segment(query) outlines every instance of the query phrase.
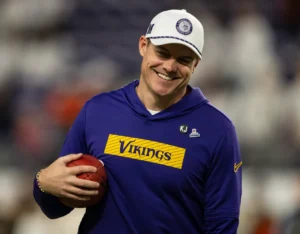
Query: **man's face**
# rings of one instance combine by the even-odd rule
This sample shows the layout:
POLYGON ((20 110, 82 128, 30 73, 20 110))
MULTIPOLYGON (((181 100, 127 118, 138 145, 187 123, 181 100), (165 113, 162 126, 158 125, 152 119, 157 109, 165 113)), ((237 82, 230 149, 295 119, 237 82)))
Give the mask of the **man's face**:
POLYGON ((169 44, 160 46, 156 46, 151 43, 142 35, 139 42, 139 47, 140 53, 143 58, 141 70, 141 83, 145 84, 145 85, 149 91, 159 96, 172 96, 181 95, 185 91, 193 71, 198 64, 198 60, 196 54, 192 50, 187 47, 183 45, 177 44, 169 44))

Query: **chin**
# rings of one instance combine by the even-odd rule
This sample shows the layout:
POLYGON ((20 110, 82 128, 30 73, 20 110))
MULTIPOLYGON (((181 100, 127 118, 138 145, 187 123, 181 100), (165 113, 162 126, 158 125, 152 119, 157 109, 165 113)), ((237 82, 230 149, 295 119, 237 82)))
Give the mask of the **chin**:
POLYGON ((153 92, 158 96, 164 97, 167 96, 171 95, 173 93, 173 89, 162 87, 153 87, 153 92))
POLYGON ((174 95, 176 91, 180 91, 178 89, 178 85, 179 87, 178 81, 167 81, 161 80, 158 82, 153 82, 152 85, 152 91, 157 95, 163 97, 174 95))

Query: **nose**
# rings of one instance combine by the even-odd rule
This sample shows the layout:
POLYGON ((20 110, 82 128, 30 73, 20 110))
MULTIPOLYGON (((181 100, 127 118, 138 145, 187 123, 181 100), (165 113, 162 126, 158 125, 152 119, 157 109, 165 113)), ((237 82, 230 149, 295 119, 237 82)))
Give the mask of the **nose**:
POLYGON ((163 67, 165 71, 169 73, 173 73, 177 72, 177 61, 175 59, 171 58, 165 61, 164 62, 163 67))

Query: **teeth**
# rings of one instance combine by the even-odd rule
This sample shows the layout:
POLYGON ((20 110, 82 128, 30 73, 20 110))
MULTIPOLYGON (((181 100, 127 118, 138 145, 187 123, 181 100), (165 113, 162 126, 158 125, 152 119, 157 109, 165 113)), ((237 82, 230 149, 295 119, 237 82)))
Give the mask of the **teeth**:
POLYGON ((163 74, 157 72, 158 76, 165 80, 171 80, 174 79, 163 74))

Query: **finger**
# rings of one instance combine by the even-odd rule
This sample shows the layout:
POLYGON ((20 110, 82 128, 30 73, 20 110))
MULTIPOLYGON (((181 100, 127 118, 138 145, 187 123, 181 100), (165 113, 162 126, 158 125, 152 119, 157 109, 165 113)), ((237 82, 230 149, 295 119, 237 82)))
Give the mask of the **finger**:
POLYGON ((100 185, 98 182, 82 179, 75 177, 74 180, 73 179, 71 183, 73 186, 89 189, 98 189, 100 185))
POLYGON ((79 154, 71 154, 61 157, 61 160, 66 164, 70 163, 70 162, 80 158, 83 154, 81 153, 77 153, 79 154))
POLYGON ((63 197, 65 198, 74 199, 72 200, 87 201, 91 199, 91 197, 89 196, 82 196, 69 193, 70 194, 67 194, 63 197))
POLYGON ((67 192, 76 196, 83 197, 87 197, 94 196, 98 194, 98 190, 82 189, 83 188, 73 187, 75 186, 71 187, 70 188, 67 192))
POLYGON ((97 168, 93 166, 81 165, 77 166, 69 167, 69 169, 71 173, 71 174, 76 175, 84 173, 93 173, 97 171, 97 168))

